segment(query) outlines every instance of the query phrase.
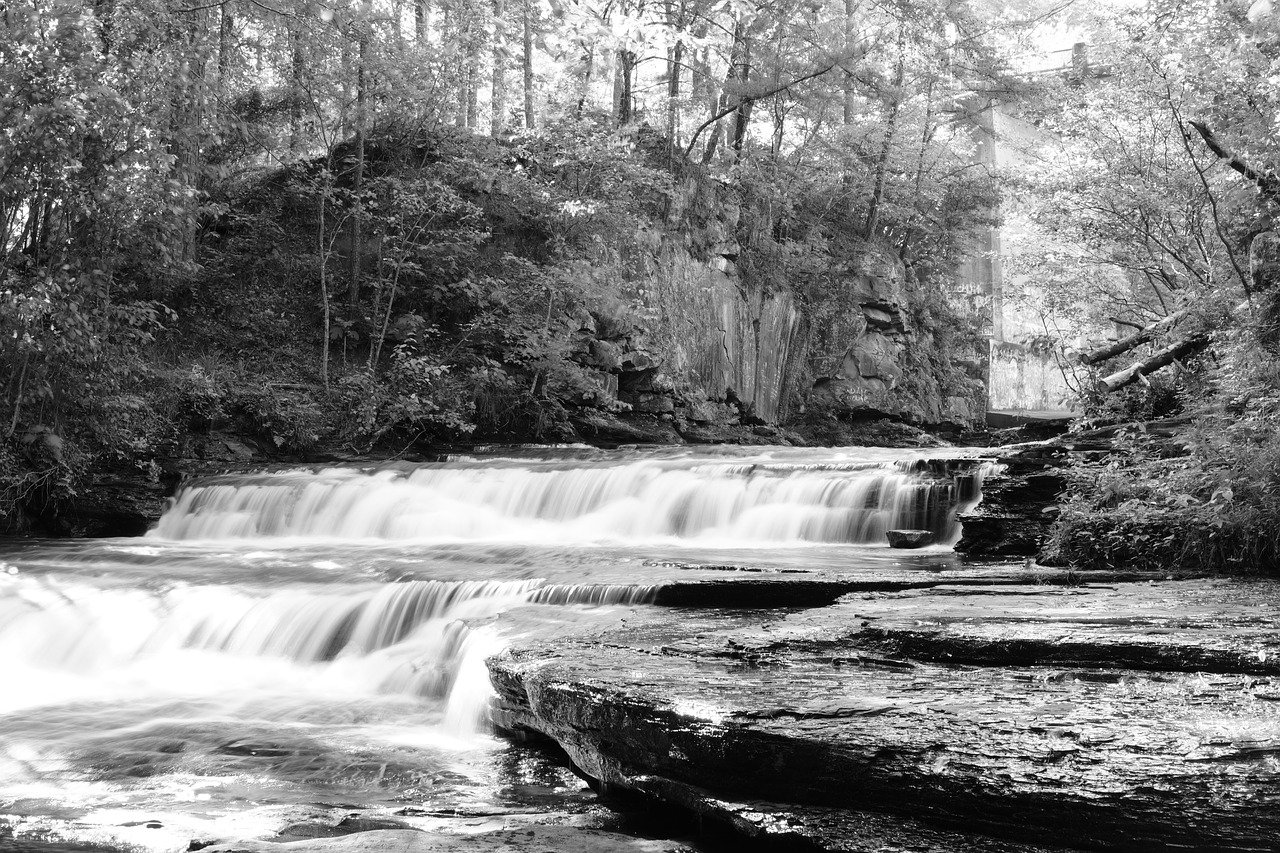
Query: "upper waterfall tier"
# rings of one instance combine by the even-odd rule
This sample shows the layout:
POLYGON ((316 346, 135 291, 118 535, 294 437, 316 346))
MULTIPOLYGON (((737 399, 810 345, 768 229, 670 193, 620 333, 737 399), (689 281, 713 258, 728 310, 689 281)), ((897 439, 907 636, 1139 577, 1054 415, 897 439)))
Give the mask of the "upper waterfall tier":
POLYGON ((222 476, 197 481, 182 489, 151 535, 159 538, 209 540, 278 537, 395 540, 551 542, 846 543, 883 543, 887 529, 931 529, 939 541, 950 541, 956 533, 954 517, 957 504, 977 498, 982 466, 975 459, 960 472, 921 455, 895 458, 881 450, 777 450, 761 452, 683 451, 610 456, 464 459, 441 463, 373 469, 340 468, 222 476))

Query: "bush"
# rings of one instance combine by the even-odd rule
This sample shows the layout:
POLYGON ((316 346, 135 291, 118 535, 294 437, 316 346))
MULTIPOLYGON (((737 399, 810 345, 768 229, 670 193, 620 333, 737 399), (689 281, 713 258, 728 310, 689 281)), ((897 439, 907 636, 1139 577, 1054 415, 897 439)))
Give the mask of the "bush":
POLYGON ((301 453, 315 449, 329 430, 330 420, 321 404, 307 388, 294 389, 268 384, 254 390, 239 394, 232 404, 244 429, 272 443, 278 450, 290 453, 301 453))
POLYGON ((1175 439, 1151 436, 1138 426, 1120 435, 1115 453, 1100 461, 1077 464, 1069 473, 1069 487, 1049 550, 1049 556, 1082 567, 1126 567, 1156 570, 1177 567, 1270 571, 1280 570, 1280 364, 1247 340, 1225 345, 1212 388, 1196 395, 1217 405, 1191 416, 1187 431, 1175 439))

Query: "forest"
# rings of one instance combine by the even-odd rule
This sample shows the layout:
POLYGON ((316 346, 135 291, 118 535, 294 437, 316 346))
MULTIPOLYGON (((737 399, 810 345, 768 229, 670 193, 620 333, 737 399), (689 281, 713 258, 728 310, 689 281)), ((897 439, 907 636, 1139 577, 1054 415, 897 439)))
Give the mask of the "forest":
POLYGON ((1275 850, 1280 828, 1280 13, 1274 0, 0 0, 0 853, 719 853, 1100 853, 1275 850))
POLYGON ((993 227, 1010 235, 1003 298, 1042 326, 1033 344, 1054 355, 1079 413, 1074 432, 1108 431, 1116 452, 1073 459, 1048 555, 1070 565, 1174 563, 1271 570, 1280 562, 1280 325, 1271 216, 1280 194, 1276 176, 1280 19, 1267 0, 1041 0, 1013 3, 990 0, 433 0, 160 2, 156 0, 20 0, 3 5, 0 74, 0 521, 9 532, 71 533, 70 507, 112 476, 161 482, 187 461, 294 460, 429 453, 434 446, 512 441, 885 443, 977 435, 986 406, 981 374, 991 316, 964 281, 993 227), (685 318, 706 277, 754 305, 754 386, 727 385, 685 350, 708 330, 685 318), (979 115, 999 106, 1038 134, 1009 166, 983 162, 979 115), (846 353, 840 337, 857 281, 873 280, 858 321, 881 349, 846 353), (840 359, 875 363, 841 386, 840 359), (789 348, 781 355, 761 334, 776 325, 789 348))

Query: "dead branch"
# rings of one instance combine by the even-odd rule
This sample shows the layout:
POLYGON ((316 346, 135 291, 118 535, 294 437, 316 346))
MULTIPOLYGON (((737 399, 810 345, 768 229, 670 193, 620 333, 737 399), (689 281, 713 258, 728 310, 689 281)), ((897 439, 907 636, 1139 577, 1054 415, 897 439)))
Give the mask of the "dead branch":
POLYGON ((1210 341, 1209 335, 1201 334, 1173 344, 1139 361, 1120 371, 1111 374, 1099 380, 1096 386, 1097 391, 1104 394, 1116 391, 1159 369, 1178 361, 1207 347, 1210 341))

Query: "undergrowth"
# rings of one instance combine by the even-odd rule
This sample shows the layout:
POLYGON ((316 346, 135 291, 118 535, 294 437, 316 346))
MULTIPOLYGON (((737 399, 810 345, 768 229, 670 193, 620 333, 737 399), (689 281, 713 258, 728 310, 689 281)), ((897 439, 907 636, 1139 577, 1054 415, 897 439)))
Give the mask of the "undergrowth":
POLYGON ((1152 434, 1138 424, 1117 435, 1115 451, 1099 461, 1079 462, 1068 471, 1068 488, 1047 554, 1066 564, 1089 568, 1119 567, 1158 570, 1175 568, 1222 569, 1244 572, 1274 572, 1280 569, 1280 361, 1244 336, 1239 342, 1221 342, 1220 361, 1203 383, 1179 389, 1189 422, 1173 437, 1152 434))

